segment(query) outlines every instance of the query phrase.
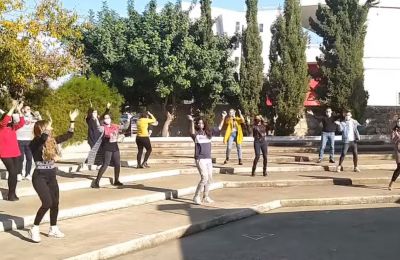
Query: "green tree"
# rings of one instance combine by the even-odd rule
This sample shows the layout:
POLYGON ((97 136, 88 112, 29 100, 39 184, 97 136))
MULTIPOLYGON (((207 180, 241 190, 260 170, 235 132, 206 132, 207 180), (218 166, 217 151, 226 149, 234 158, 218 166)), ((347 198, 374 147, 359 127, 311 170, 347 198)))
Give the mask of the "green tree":
POLYGON ((240 99, 241 106, 247 114, 254 115, 259 114, 260 96, 263 84, 263 68, 264 66, 262 56, 262 42, 259 33, 259 28, 257 19, 258 5, 258 0, 246 0, 247 11, 246 14, 247 27, 244 32, 242 43, 242 59, 240 69, 240 86, 241 90, 240 99))
POLYGON ((0 85, 7 87, 7 91, 14 97, 21 95, 23 91, 33 87, 38 84, 43 84, 49 79, 53 79, 81 69, 82 63, 82 50, 79 40, 81 36, 78 27, 78 18, 77 14, 68 10, 63 8, 59 0, 42 0, 37 3, 32 13, 21 12, 27 8, 23 1, 18 0, 14 1, 4 0, 0 0, 0 85))
POLYGON ((361 119, 367 106, 368 94, 364 87, 364 69, 363 65, 364 43, 367 28, 366 21, 369 9, 378 2, 375 0, 368 0, 361 6, 358 0, 326 0, 326 6, 319 5, 316 13, 317 21, 310 17, 310 23, 311 27, 317 34, 323 38, 323 43, 321 47, 322 56, 317 59, 320 68, 321 84, 323 91, 320 92, 320 98, 336 111, 342 111, 346 109, 351 109, 356 118, 361 119))
POLYGON ((270 51, 270 64, 268 81, 267 86, 267 96, 272 99, 273 104, 272 109, 272 113, 269 113, 269 119, 273 122, 273 117, 277 117, 275 124, 275 131, 276 135, 288 135, 294 133, 294 128, 299 120, 309 85, 308 69, 305 51, 307 43, 307 36, 304 32, 301 23, 301 9, 299 0, 286 0, 284 7, 284 15, 279 16, 271 28, 272 36, 270 51))
POLYGON ((86 77, 76 77, 69 81, 46 97, 43 102, 44 106, 41 110, 41 114, 45 116, 45 111, 49 111, 54 121, 53 125, 55 134, 63 134, 68 128, 69 122, 68 113, 76 108, 80 110, 81 115, 77 119, 75 133, 73 139, 67 143, 83 142, 87 137, 87 126, 85 121, 86 113, 92 102, 93 108, 98 110, 98 114, 101 115, 104 111, 108 102, 112 103, 111 110, 111 114, 113 122, 119 124, 120 108, 124 101, 123 98, 116 89, 111 88, 98 77, 91 76, 87 79, 86 77))

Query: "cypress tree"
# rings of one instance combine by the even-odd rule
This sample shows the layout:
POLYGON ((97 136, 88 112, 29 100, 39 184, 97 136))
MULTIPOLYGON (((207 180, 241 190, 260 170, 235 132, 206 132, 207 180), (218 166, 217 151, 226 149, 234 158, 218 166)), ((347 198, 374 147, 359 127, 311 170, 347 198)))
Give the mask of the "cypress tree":
POLYGON ((285 135, 292 134, 296 125, 299 120, 299 116, 304 107, 304 103, 309 86, 308 67, 305 53, 307 42, 307 35, 304 33, 301 22, 301 9, 299 0, 286 0, 284 7, 284 14, 278 17, 271 29, 272 37, 270 51, 270 60, 269 79, 267 84, 267 95, 273 100, 272 113, 268 113, 272 122, 273 117, 277 117, 275 124, 275 131, 276 135, 285 135))
POLYGON ((201 10, 202 36, 202 40, 204 44, 205 44, 209 43, 212 39, 213 35, 212 26, 213 26, 213 22, 211 12, 211 0, 200 0, 201 10))
POLYGON ((262 42, 259 33, 259 28, 257 19, 258 5, 258 0, 246 0, 247 10, 246 15, 247 27, 243 34, 242 47, 242 59, 240 69, 240 86, 241 90, 240 99, 241 106, 246 114, 255 115, 259 113, 260 95, 263 84, 263 65, 264 67, 262 56, 262 42))
POLYGON ((368 94, 364 87, 364 69, 363 65, 364 47, 364 43, 366 32, 366 21, 369 9, 378 2, 375 0, 367 0, 364 5, 360 5, 358 0, 326 0, 326 6, 319 5, 316 12, 317 22, 310 17, 310 26, 317 34, 323 38, 323 43, 321 47, 322 56, 316 59, 320 68, 320 73, 322 90, 319 94, 322 101, 325 102, 336 111, 340 112, 347 109, 351 109, 356 118, 361 119, 366 108, 368 99, 368 94))

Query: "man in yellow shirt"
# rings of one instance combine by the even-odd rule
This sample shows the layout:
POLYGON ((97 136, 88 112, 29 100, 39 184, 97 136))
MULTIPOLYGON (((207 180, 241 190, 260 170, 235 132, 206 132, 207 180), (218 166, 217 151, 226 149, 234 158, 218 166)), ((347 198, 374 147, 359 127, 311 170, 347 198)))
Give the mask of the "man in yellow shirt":
POLYGON ((224 144, 227 144, 226 155, 226 159, 224 163, 225 164, 229 162, 229 158, 232 146, 234 141, 236 143, 237 153, 238 155, 239 165, 242 165, 242 151, 241 146, 243 139, 243 131, 241 125, 246 122, 240 110, 238 110, 239 116, 236 116, 236 112, 234 109, 230 109, 228 118, 225 110, 222 114, 222 119, 219 126, 219 130, 226 128, 224 139, 224 144))
POLYGON ((136 143, 138 148, 137 161, 137 168, 149 168, 148 164, 147 162, 151 153, 152 149, 150 139, 149 130, 148 132, 149 125, 156 122, 157 121, 155 117, 149 112, 145 112, 141 113, 140 117, 137 122, 137 132, 136 143), (142 156, 144 147, 146 151, 143 163, 141 161, 142 156))

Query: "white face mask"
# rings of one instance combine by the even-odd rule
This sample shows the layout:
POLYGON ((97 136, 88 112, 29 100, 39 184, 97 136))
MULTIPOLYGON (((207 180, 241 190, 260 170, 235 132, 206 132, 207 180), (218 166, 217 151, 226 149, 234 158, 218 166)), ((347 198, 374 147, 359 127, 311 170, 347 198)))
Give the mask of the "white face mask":
POLYGON ((106 125, 110 125, 111 123, 111 119, 109 118, 105 119, 104 118, 104 122, 106 125))
POLYGON ((351 116, 346 116, 345 119, 347 121, 349 121, 351 118, 351 116))
POLYGON ((92 115, 93 118, 97 118, 98 115, 97 112, 93 112, 92 115))

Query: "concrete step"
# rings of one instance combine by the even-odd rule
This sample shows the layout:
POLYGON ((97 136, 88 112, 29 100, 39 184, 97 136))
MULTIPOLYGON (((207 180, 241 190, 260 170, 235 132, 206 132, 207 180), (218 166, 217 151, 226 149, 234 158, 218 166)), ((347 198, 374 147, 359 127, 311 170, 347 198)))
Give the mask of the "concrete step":
MULTIPOLYGON (((197 176, 198 172, 192 159, 186 163, 182 162, 175 164, 168 164, 164 162, 157 164, 151 164, 152 168, 140 169, 136 169, 136 161, 122 161, 124 167, 121 170, 120 178, 121 182, 144 181, 165 177, 191 174, 197 176)), ((97 170, 90 171, 86 170, 79 165, 70 164, 68 168, 69 172, 58 171, 58 179, 60 191, 65 191, 89 188, 97 175, 97 170)), ((316 164, 318 163, 294 162, 292 163, 269 163, 268 168, 268 173, 280 172, 308 172, 329 171, 334 172, 336 169, 335 165, 326 163, 316 164)), ((235 165, 235 160, 226 165, 218 164, 214 164, 214 174, 240 174, 249 175, 251 171, 252 161, 246 161, 243 166, 235 165)), ((395 166, 391 160, 373 160, 360 160, 360 170, 392 170, 395 166)), ((29 180, 24 180, 18 183, 17 188, 17 195, 20 197, 37 195, 29 180)), ((113 168, 110 167, 104 175, 99 186, 104 186, 111 185, 113 181, 113 168)), ((7 196, 8 188, 7 180, 1 178, 0 183, 0 188, 4 199, 7 196)), ((350 162, 344 164, 345 171, 351 172, 353 168, 350 162)), ((259 163, 259 167, 257 168, 257 172, 262 172, 262 163, 259 163)))
MULTIPOLYGON (((19 230, 7 233, 0 233, 0 242, 2 246, 2 259, 105 259, 155 246, 167 241, 196 233, 214 227, 249 217, 275 209, 285 207, 368 204, 373 207, 378 203, 394 203, 400 196, 385 190, 381 186, 365 187, 337 186, 310 186, 304 187, 220 189, 210 193, 216 202, 211 205, 198 206, 190 203, 191 196, 184 196, 179 199, 164 201, 133 207, 129 207, 108 212, 60 221, 58 225, 67 236, 63 239, 51 239, 42 234, 42 242, 41 246, 26 242, 26 230, 19 230), (42 248, 46 248, 45 254, 42 248)), ((42 232, 47 231, 47 225, 41 225, 42 232)), ((140 257, 133 257, 129 259, 145 259, 140 257)), ((104 193, 108 191, 102 190, 96 193, 104 193)))
MULTIPOLYGON (((199 180, 198 175, 180 175, 168 177, 160 177, 156 179, 138 181, 127 183, 122 187, 105 186, 101 189, 73 189, 61 192, 60 201, 61 206, 59 215, 60 219, 66 219, 104 212, 111 210, 153 202, 187 195, 193 193, 199 180)), ((214 182, 211 188, 216 189, 227 187, 235 188, 240 187, 273 187, 323 185, 364 185, 373 183, 378 184, 387 184, 391 175, 391 171, 366 171, 362 173, 353 174, 355 173, 346 172, 338 174, 334 173, 313 172, 313 173, 296 172, 288 173, 270 173, 269 178, 261 177, 250 177, 249 174, 227 175, 218 175, 214 176, 214 182)), ((0 231, 26 227, 32 224, 37 209, 40 205, 40 200, 35 194, 34 196, 21 197, 19 202, 0 201, 0 208, 7 214, 0 215, 0 231)), ((48 222, 48 216, 43 221, 48 222)))

